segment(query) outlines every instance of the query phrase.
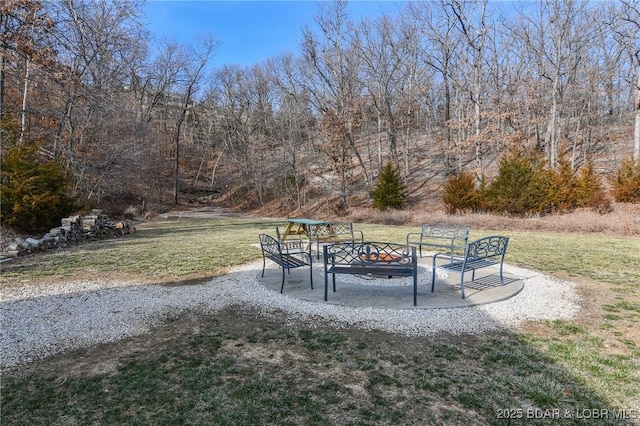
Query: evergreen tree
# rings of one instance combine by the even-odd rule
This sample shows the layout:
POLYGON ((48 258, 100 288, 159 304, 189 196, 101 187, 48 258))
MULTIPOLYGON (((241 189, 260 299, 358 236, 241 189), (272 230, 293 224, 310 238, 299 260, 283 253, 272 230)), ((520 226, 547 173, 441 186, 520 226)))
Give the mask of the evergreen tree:
POLYGON ((623 161, 616 173, 610 178, 613 188, 613 196, 615 200, 619 202, 640 203, 640 162, 634 164, 633 159, 628 159, 623 161))
POLYGON ((67 195, 69 180, 68 173, 55 161, 37 162, 38 143, 24 141, 21 145, 13 147, 1 163, 0 178, 1 183, 0 204, 3 224, 18 230, 28 232, 44 232, 60 224, 60 220, 78 209, 75 198, 67 195))
POLYGON ((518 215, 541 214, 549 213, 554 210, 553 187, 555 180, 555 174, 540 153, 533 151, 514 150, 501 158, 498 176, 491 183, 487 191, 488 200, 488 209, 496 213, 506 213, 518 215))
POLYGON ((449 178, 445 184, 442 198, 448 214, 454 214, 458 212, 473 211, 479 211, 483 208, 484 178, 482 181, 483 185, 480 190, 476 187, 474 174, 468 172, 462 171, 449 178))
POLYGON ((396 167, 389 161, 380 173, 375 189, 370 193, 373 200, 373 207, 379 210, 385 211, 389 208, 400 209, 404 207, 405 200, 407 196, 405 186, 396 167))

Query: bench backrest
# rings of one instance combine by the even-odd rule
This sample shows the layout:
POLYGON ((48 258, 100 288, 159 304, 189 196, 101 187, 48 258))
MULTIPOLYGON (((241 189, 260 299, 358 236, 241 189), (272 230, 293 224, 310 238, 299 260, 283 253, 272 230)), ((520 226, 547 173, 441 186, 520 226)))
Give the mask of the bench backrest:
POLYGON ((260 234, 259 239, 263 255, 269 258, 274 258, 280 261, 282 254, 280 244, 277 240, 270 236, 265 234, 260 234))
POLYGON ((423 224, 421 228, 421 233, 423 238, 442 238, 462 240, 466 242, 469 236, 470 230, 469 226, 443 224, 437 223, 433 224, 423 224))
POLYGON ((325 259, 325 264, 340 265, 399 265, 410 266, 416 263, 415 247, 407 247, 406 245, 400 244, 377 242, 367 242, 361 244, 339 243, 328 245, 324 247, 325 259))
POLYGON ((317 237, 326 237, 338 235, 348 235, 352 236, 354 235, 352 223, 348 222, 329 222, 328 224, 322 225, 312 227, 311 233, 317 237))
POLYGON ((507 249, 509 238, 502 236, 490 236, 488 237, 484 237, 468 243, 465 252, 465 260, 470 261, 479 260, 494 257, 499 257, 504 258, 507 249))

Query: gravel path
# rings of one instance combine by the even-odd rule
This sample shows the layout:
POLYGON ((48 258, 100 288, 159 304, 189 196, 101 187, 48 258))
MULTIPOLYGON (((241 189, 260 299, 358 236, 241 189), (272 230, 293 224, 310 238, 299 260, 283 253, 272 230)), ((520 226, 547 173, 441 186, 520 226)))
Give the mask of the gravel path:
POLYGON ((373 329, 413 336, 425 336, 443 332, 455 334, 471 333, 476 334, 513 328, 528 320, 569 319, 579 310, 579 299, 573 283, 554 280, 532 271, 505 265, 505 271, 525 278, 524 288, 518 295, 505 301, 481 306, 449 309, 407 310, 356 308, 300 300, 266 289, 257 280, 263 262, 257 261, 237 268, 227 275, 216 278, 205 284, 176 286, 146 285, 135 282, 115 282, 95 281, 62 283, 44 288, 30 285, 2 290, 0 306, 0 369, 11 368, 49 356, 80 348, 142 334, 186 310, 191 310, 205 314, 216 312, 233 305, 269 314, 279 312, 285 312, 291 321, 314 319, 311 323, 331 323, 339 327, 355 327, 363 329, 373 329))

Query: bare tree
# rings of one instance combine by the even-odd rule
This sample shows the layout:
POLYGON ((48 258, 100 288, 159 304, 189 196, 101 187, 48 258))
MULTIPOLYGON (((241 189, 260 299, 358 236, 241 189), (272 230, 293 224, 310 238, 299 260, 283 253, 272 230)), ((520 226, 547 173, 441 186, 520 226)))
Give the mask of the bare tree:
POLYGON ((282 167, 278 167, 282 184, 281 198, 290 199, 296 206, 300 213, 304 214, 306 199, 306 189, 308 178, 308 168, 310 164, 308 153, 312 151, 312 132, 315 122, 310 110, 308 95, 300 82, 301 78, 300 69, 292 55, 282 55, 274 61, 276 85, 278 96, 277 102, 279 107, 274 120, 278 130, 275 136, 280 140, 282 152, 282 167))
MULTIPOLYGON (((362 60, 362 80, 368 94, 367 98, 373 105, 376 111, 378 132, 387 134, 387 148, 392 162, 401 170, 398 149, 402 130, 405 130, 403 150, 405 178, 408 174, 410 154, 408 149, 411 136, 410 127, 415 124, 415 90, 418 78, 418 36, 414 25, 409 21, 396 22, 389 15, 383 15, 375 20, 363 19, 359 25, 357 51, 362 60)), ((380 138, 378 138, 377 157, 377 171, 382 170, 383 165, 387 160, 383 159, 383 152, 380 138)), ((424 85, 429 83, 423 80, 424 85)))
POLYGON ((452 117, 452 96, 453 70, 460 43, 460 38, 456 36, 455 30, 456 22, 453 18, 453 14, 445 7, 440 6, 435 8, 431 2, 411 2, 408 11, 410 18, 417 22, 421 35, 422 48, 419 56, 429 68, 433 69, 439 76, 439 87, 441 91, 434 94, 433 98, 440 99, 443 106, 441 117, 438 124, 444 128, 444 144, 443 148, 445 171, 447 175, 452 172, 454 168, 451 158, 451 153, 453 145, 450 122, 452 117))
POLYGON ((84 2, 72 0, 47 4, 52 17, 56 21, 55 41, 62 70, 56 80, 58 84, 55 95, 60 101, 52 112, 58 124, 52 150, 55 155, 63 159, 74 178, 77 191, 97 200, 111 187, 118 188, 114 183, 123 173, 123 164, 131 159, 130 145, 132 140, 129 132, 122 132, 131 118, 124 103, 123 94, 130 83, 130 64, 143 59, 146 36, 138 15, 140 3, 134 1, 84 2))
MULTIPOLYGON (((40 1, 13 0, 0 3, 0 121, 5 115, 5 92, 6 74, 9 69, 22 71, 21 106, 18 114, 20 118, 20 134, 18 144, 22 141, 27 131, 28 119, 28 109, 29 87, 33 66, 37 67, 40 72, 47 72, 51 68, 55 58, 55 53, 51 46, 48 34, 54 27, 54 23, 40 1), (12 64, 8 68, 7 64, 12 64)), ((0 132, 0 143, 3 137, 0 132)), ((17 83, 18 79, 12 79, 17 83)))
POLYGON ((633 70, 629 82, 633 92, 634 106, 634 123, 633 152, 632 157, 635 165, 640 164, 640 36, 640 3, 636 0, 623 0, 618 17, 610 22, 610 26, 616 35, 618 41, 628 54, 629 61, 633 70))
POLYGON ((174 205, 178 205, 179 185, 180 144, 181 130, 188 112, 192 108, 196 101, 195 97, 203 81, 205 69, 212 55, 219 44, 212 36, 200 36, 198 39, 198 44, 187 48, 184 66, 180 71, 180 76, 176 82, 175 93, 180 96, 180 102, 178 114, 174 125, 173 136, 173 141, 175 153, 174 162, 174 178, 173 201, 174 205))
MULTIPOLYGON (((384 15, 375 21, 363 20, 355 34, 360 34, 361 41, 358 45, 358 54, 362 58, 364 83, 378 115, 378 129, 386 128, 388 147, 392 162, 398 167, 398 154, 397 150, 398 140, 398 95, 402 89, 401 81, 402 64, 408 54, 402 39, 396 40, 394 24, 389 16, 384 15)), ((384 161, 382 157, 382 149, 378 145, 378 171, 382 169, 384 161)))
POLYGON ((547 82, 547 91, 550 95, 544 144, 551 166, 556 167, 558 160, 558 149, 561 136, 566 125, 567 109, 568 105, 566 104, 567 92, 578 79, 580 67, 587 58, 587 49, 591 46, 595 36, 594 23, 589 18, 587 2, 549 0, 540 3, 535 19, 523 14, 524 22, 528 23, 519 34, 526 43, 536 67, 537 74, 547 82))
POLYGON ((447 0, 445 7, 451 11, 456 21, 456 26, 466 43, 466 54, 462 63, 470 62, 472 80, 470 84, 469 96, 473 109, 473 135, 471 139, 475 146, 475 158, 478 175, 482 174, 484 168, 483 159, 482 117, 483 111, 483 95, 485 91, 482 80, 484 70, 483 66, 485 61, 485 50, 489 33, 487 26, 487 0, 483 0, 478 3, 461 2, 456 0, 447 0), (479 11, 468 6, 477 4, 479 11))
POLYGON ((315 32, 308 27, 303 30, 302 55, 305 75, 305 90, 311 95, 311 101, 318 112, 324 116, 326 143, 318 145, 331 161, 340 181, 339 187, 340 199, 344 209, 347 205, 347 173, 350 169, 349 152, 353 154, 360 169, 367 189, 371 187, 369 174, 356 144, 356 136, 361 124, 361 90, 359 76, 360 66, 351 34, 350 22, 348 18, 346 1, 339 0, 329 3, 320 3, 320 11, 315 21, 322 38, 317 37, 315 32))
POLYGON ((257 196, 259 204, 263 205, 265 201, 264 193, 265 181, 264 175, 268 175, 268 164, 273 165, 276 125, 274 120, 275 88, 275 79, 268 65, 255 65, 251 70, 237 66, 226 66, 215 73, 213 86, 207 95, 219 109, 219 127, 222 149, 228 158, 228 163, 234 167, 241 179, 233 185, 249 191, 245 196, 245 200, 249 202, 248 194, 257 196))

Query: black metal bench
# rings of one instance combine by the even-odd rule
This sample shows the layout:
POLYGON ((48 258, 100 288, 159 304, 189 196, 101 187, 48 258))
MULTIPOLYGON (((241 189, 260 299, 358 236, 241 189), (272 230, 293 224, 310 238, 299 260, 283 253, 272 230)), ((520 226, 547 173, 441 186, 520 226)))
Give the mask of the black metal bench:
POLYGON ((356 242, 363 243, 364 241, 364 237, 362 231, 356 230, 353 229, 353 224, 348 222, 327 222, 326 224, 314 226, 311 229, 310 238, 316 240, 316 246, 317 258, 320 259, 320 243, 348 243, 355 244, 356 242))
POLYGON ((415 247, 408 247, 401 244, 374 242, 354 243, 338 243, 323 246, 325 282, 325 291, 324 300, 328 301, 328 276, 332 275, 333 292, 336 292, 335 274, 344 274, 387 277, 413 277, 413 305, 417 306, 417 260, 415 247))
POLYGON ((280 291, 282 294, 285 280, 285 269, 288 273, 292 269, 307 266, 309 266, 310 272, 310 279, 311 289, 313 289, 312 256, 307 252, 305 250, 293 252, 283 252, 282 248, 279 242, 271 236, 264 234, 260 234, 259 237, 263 258, 262 278, 264 274, 267 258, 279 265, 282 269, 282 282, 280 291), (304 259, 308 257, 308 262, 304 259))
POLYGON ((437 267, 460 274, 460 286, 462 299, 465 299, 464 282, 464 276, 466 272, 472 271, 472 283, 475 279, 475 270, 498 265, 499 265, 500 283, 504 286, 503 267, 503 263, 508 244, 509 238, 502 236, 489 236, 470 242, 466 245, 464 256, 453 256, 448 253, 436 253, 433 258, 432 271, 432 286, 431 291, 434 291, 436 271, 436 261, 439 255, 450 257, 452 262, 437 267))
POLYGON ((468 240, 470 229, 469 227, 460 225, 452 225, 436 223, 430 224, 423 224, 420 232, 408 233, 406 239, 407 245, 419 247, 419 256, 422 257, 422 247, 424 246, 439 249, 446 249, 449 255, 453 255, 458 247, 461 253, 465 246, 468 240))
POLYGON ((281 249, 283 253, 294 254, 298 254, 302 252, 309 252, 309 241, 302 239, 301 235, 296 235, 286 240, 282 240, 282 235, 278 226, 276 226, 276 238, 280 245, 281 249))

